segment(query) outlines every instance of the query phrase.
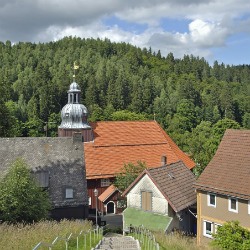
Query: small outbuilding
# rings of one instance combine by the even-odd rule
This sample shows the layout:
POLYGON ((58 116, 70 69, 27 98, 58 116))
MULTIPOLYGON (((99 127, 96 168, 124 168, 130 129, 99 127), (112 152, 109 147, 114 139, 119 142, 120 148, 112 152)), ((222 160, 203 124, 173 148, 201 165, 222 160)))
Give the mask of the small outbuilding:
MULTIPOLYGON (((127 197, 127 208, 133 208, 140 211, 145 211, 149 213, 162 215, 169 217, 168 223, 165 226, 165 231, 170 232, 174 230, 178 230, 190 233, 196 233, 196 219, 194 214, 196 206, 196 196, 194 187, 195 177, 188 167, 181 161, 178 162, 151 169, 144 170, 130 186, 124 191, 123 195, 127 197)), ((140 224, 145 224, 142 220, 140 224)), ((126 216, 125 218, 125 225, 126 223, 126 216)))

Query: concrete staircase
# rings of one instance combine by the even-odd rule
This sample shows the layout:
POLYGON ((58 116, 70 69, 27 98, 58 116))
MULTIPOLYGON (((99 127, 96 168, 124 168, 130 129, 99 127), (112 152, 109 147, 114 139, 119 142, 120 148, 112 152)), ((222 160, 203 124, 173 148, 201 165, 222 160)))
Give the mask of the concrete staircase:
POLYGON ((140 247, 139 241, 130 236, 107 236, 105 237, 104 237, 94 249, 94 250, 99 249, 108 250, 112 249, 119 250, 138 250, 142 249, 140 247))

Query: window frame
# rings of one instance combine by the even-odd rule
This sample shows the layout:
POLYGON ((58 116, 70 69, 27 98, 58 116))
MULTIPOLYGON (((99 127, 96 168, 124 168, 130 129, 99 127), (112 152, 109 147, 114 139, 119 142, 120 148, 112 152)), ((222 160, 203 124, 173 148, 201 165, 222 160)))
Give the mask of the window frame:
POLYGON ((238 213, 238 199, 235 197, 229 197, 228 200, 228 210, 231 212, 238 213), (236 201, 236 209, 232 209, 232 199, 236 201))
POLYGON ((207 196, 207 205, 210 207, 216 207, 216 194, 212 193, 208 193, 207 196), (214 201, 215 201, 213 205, 210 201, 211 201, 211 196, 212 194, 215 198, 214 201))
POLYGON ((212 222, 211 221, 203 220, 203 236, 210 238, 212 238, 213 230, 214 226, 212 222), (207 234, 206 225, 206 223, 210 223, 211 225, 211 234, 207 234))

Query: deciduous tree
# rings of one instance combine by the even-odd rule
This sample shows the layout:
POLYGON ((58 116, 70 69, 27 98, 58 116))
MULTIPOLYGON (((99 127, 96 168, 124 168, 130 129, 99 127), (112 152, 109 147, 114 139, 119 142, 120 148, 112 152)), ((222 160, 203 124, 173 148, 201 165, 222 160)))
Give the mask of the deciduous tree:
POLYGON ((21 222, 29 222, 38 221, 44 218, 47 218, 50 207, 49 199, 46 191, 44 191, 39 187, 37 185, 31 174, 27 164, 21 159, 17 159, 12 165, 9 171, 0 183, 0 220, 7 221, 12 223, 21 222))

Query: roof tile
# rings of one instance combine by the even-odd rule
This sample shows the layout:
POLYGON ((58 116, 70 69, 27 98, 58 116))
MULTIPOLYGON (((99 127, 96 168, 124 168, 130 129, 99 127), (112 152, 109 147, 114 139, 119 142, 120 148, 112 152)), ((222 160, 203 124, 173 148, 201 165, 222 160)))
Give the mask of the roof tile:
POLYGON ((190 206, 196 203, 196 195, 195 190, 193 185, 195 181, 195 177, 190 170, 186 167, 182 161, 178 162, 159 167, 146 170, 129 186, 127 190, 124 191, 123 195, 127 195, 127 194, 146 173, 152 180, 168 201, 174 210, 178 212, 189 206, 190 206))
POLYGON ((198 179, 196 183, 196 188, 220 193, 246 199, 250 199, 250 130, 238 130, 228 129, 225 133, 215 155, 198 179))
POLYGON ((119 173, 124 164, 131 162, 135 164, 139 160, 146 163, 147 167, 155 167, 161 165, 161 157, 166 154, 167 158, 167 162, 172 163, 181 160, 191 169, 195 166, 195 163, 182 151, 179 148, 160 126, 156 121, 116 121, 114 122, 100 122, 92 123, 91 125, 93 129, 95 139, 94 142, 85 143, 85 159, 86 163, 87 179, 101 178, 105 178, 113 176, 119 173))

